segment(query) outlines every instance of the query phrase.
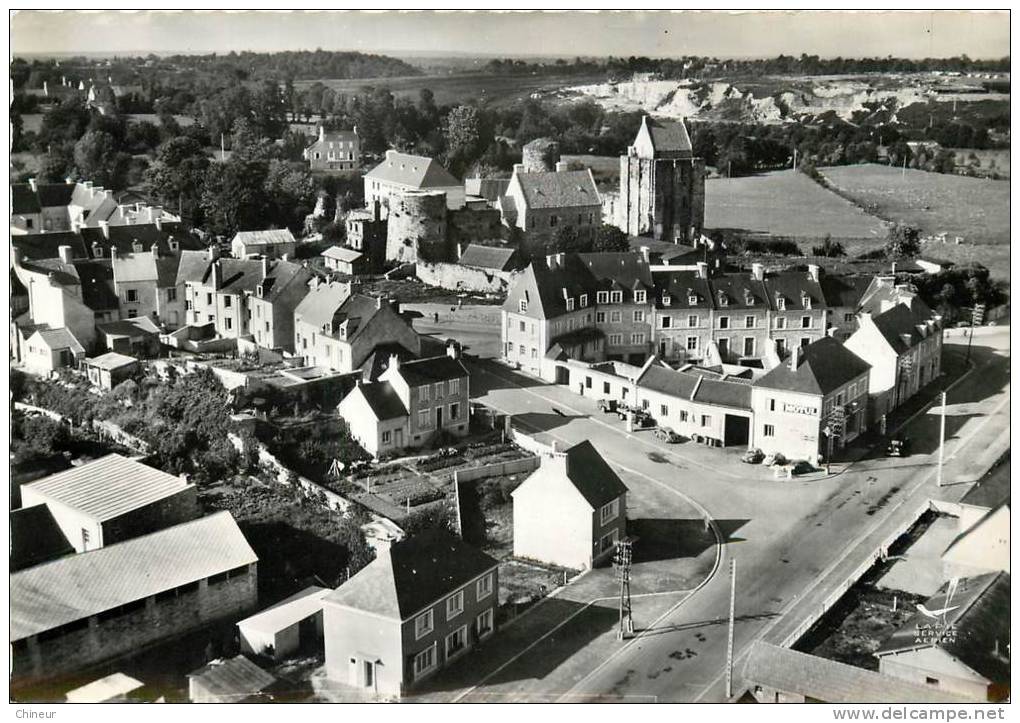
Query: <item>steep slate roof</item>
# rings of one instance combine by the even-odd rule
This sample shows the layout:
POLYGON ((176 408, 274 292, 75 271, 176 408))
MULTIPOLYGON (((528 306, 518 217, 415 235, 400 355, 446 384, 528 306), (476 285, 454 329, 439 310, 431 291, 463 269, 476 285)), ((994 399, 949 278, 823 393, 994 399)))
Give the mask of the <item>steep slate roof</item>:
POLYGON ((456 186, 460 186, 461 182, 435 160, 431 158, 392 151, 387 151, 386 157, 364 177, 381 181, 405 185, 415 189, 423 190, 456 186))
POLYGON ((696 385, 698 376, 670 369, 653 363, 645 371, 636 381, 638 388, 652 391, 683 399, 690 399, 696 385))
POLYGON ((912 309, 907 304, 901 303, 880 314, 873 316, 872 320, 884 339, 897 354, 901 354, 922 341, 926 337, 918 330, 918 324, 924 323, 912 309))
POLYGON ((393 386, 387 380, 373 383, 358 386, 349 393, 353 394, 360 393, 366 401, 377 419, 384 421, 408 416, 408 411, 393 386))
MULTIPOLYGON (((974 487, 970 489, 964 497, 960 500, 961 504, 983 507, 990 509, 1010 500, 1010 477, 1008 473, 1002 475, 1003 470, 996 469, 974 487)), ((1007 466, 1007 473, 1010 460, 1002 463, 1007 466)))
POLYGON ((504 271, 509 270, 516 255, 516 250, 512 248, 485 246, 477 244, 470 244, 465 248, 458 261, 459 265, 504 271))
POLYGON ((119 255, 112 261, 116 274, 115 278, 118 283, 125 283, 145 281, 156 281, 158 276, 156 262, 151 251, 133 253, 119 255))
POLYGON ((848 307, 854 309, 858 307, 864 293, 871 281, 871 277, 865 276, 831 276, 827 274, 821 277, 821 286, 827 305, 831 307, 848 307))
POLYGON ((138 363, 138 360, 133 357, 114 352, 108 352, 97 357, 85 359, 85 363, 90 366, 96 367, 105 370, 112 371, 138 363))
POLYGON ((221 511, 205 517, 95 550, 65 557, 15 573, 10 576, 11 612, 10 640, 15 641, 193 582, 252 563, 258 560, 229 512, 221 511))
POLYGON ((44 208, 61 207, 69 205, 73 192, 75 184, 61 183, 37 183, 37 194, 40 206, 44 208))
POLYGON ((707 279, 701 278, 696 271, 664 271, 652 273, 654 281, 660 292, 656 294, 656 303, 658 308, 683 309, 712 309, 714 305, 711 288, 707 279), (664 306, 661 301, 663 293, 670 295, 670 303, 669 307, 664 306), (689 304, 689 297, 692 294, 698 298, 695 304, 689 304))
POLYGON ((582 171, 540 172, 521 173, 514 175, 520 185, 527 208, 555 208, 600 206, 601 200, 590 170, 582 171))
POLYGON ((601 286, 587 267, 576 254, 564 254, 562 263, 550 268, 544 258, 534 259, 518 279, 502 308, 518 314, 517 300, 532 287, 537 291, 538 298, 528 298, 528 315, 540 318, 553 318, 566 312, 566 307, 563 290, 576 299, 580 294, 589 294, 589 303, 595 303, 595 293, 601 286))
POLYGON ((10 510, 10 570, 14 572, 70 554, 74 554, 74 549, 58 525, 46 504, 10 510))
POLYGON ((235 702, 240 702, 261 692, 275 683, 276 678, 258 666, 243 655, 238 655, 233 658, 214 660, 187 675, 189 679, 194 679, 200 686, 211 694, 235 702))
POLYGON ((669 152, 692 153, 692 143, 685 125, 682 121, 666 121, 644 116, 641 122, 648 127, 654 149, 658 153, 669 152))
POLYGON ((45 498, 61 504, 97 521, 106 521, 183 491, 191 486, 182 479, 118 454, 113 453, 81 466, 43 478, 24 487, 40 494, 45 498))
POLYGON ((74 258, 87 258, 90 254, 82 235, 69 231, 57 231, 42 233, 12 235, 10 239, 14 248, 21 252, 24 259, 46 259, 59 257, 59 246, 71 246, 74 258))
POLYGON ((62 327, 57 329, 41 329, 36 332, 51 350, 67 348, 71 349, 79 353, 84 353, 84 348, 75 337, 68 329, 62 327))
POLYGON ((11 201, 13 214, 37 214, 41 212, 41 208, 37 194, 31 188, 29 184, 11 184, 11 201))
POLYGON ((273 301, 279 297, 292 283, 297 283, 307 285, 312 276, 311 272, 300 264, 288 261, 276 260, 270 260, 268 274, 261 280, 262 292, 261 298, 273 301))
POLYGON ((96 328, 101 333, 116 336, 121 336, 135 338, 139 338, 159 334, 161 330, 146 316, 131 318, 102 324, 97 324, 96 328))
POLYGON ((495 559, 442 530, 429 530, 394 544, 367 566, 325 598, 325 601, 373 613, 395 620, 405 620, 498 565, 495 559))
MULTIPOLYGON (((237 259, 222 257, 215 262, 219 267, 221 283, 216 291, 221 292, 240 293, 245 291, 254 292, 263 279, 262 266, 262 261, 258 259, 237 259)), ((212 270, 211 265, 202 281, 207 284, 211 284, 212 270)))
POLYGON ((598 509, 628 491, 627 487, 592 444, 587 440, 574 445, 565 452, 567 477, 593 509, 598 509))
POLYGON ((952 582, 947 582, 936 595, 926 600, 925 607, 929 610, 939 610, 948 607, 959 606, 946 614, 945 623, 954 627, 956 635, 936 641, 917 642, 917 625, 929 625, 932 621, 919 612, 885 641, 875 653, 879 657, 887 653, 935 647, 940 648, 992 683, 1008 683, 1010 679, 1010 666, 1008 658, 997 657, 994 652, 997 640, 1002 655, 1006 654, 1010 636, 1010 577, 1008 573, 999 572, 961 579, 951 599, 947 593, 952 582))
POLYGON ((77 268, 72 264, 63 262, 58 258, 47 258, 30 261, 24 261, 21 266, 27 270, 47 275, 55 282, 63 286, 76 286, 80 284, 77 268))
POLYGON ((466 195, 482 197, 491 202, 495 202, 505 195, 509 185, 510 179, 493 179, 469 178, 464 181, 466 195))
POLYGON ((596 279, 608 284, 607 288, 615 288, 627 290, 642 289, 648 290, 652 288, 653 282, 649 264, 640 254, 632 252, 594 252, 578 254, 578 258, 586 265, 596 279))
POLYGON ((74 263, 82 289, 82 301, 93 310, 102 310, 117 309, 119 305, 119 300, 114 290, 112 262, 108 259, 76 259, 74 263))
POLYGON ((180 260, 177 268, 175 285, 180 285, 188 281, 199 282, 203 280, 207 272, 210 262, 208 251, 204 250, 182 250, 180 256, 180 260))
POLYGON ((351 288, 348 284, 329 282, 331 283, 321 283, 316 287, 311 287, 309 292, 298 305, 295 311, 296 317, 302 321, 320 328, 331 321, 351 294, 351 288))
POLYGON ((768 293, 763 282, 755 279, 752 274, 740 273, 730 273, 713 276, 709 280, 709 285, 713 292, 713 300, 719 310, 732 309, 737 310, 758 309, 765 310, 769 308, 768 293), (726 304, 722 304, 725 298, 726 304))
POLYGON ((820 283, 812 280, 806 272, 792 271, 785 271, 776 273, 766 274, 764 281, 772 308, 777 308, 776 298, 781 296, 785 301, 785 311, 804 310, 803 295, 811 299, 812 308, 822 308, 825 304, 825 298, 820 283))
POLYGON ((748 380, 738 378, 722 380, 718 379, 702 378, 701 384, 696 389, 693 400, 700 403, 732 408, 751 410, 751 386, 748 380))
POLYGON ((825 337, 799 349, 797 371, 791 370, 789 360, 785 361, 754 382, 755 386, 794 392, 824 395, 853 380, 870 369, 870 365, 848 349, 837 340, 831 337, 825 337))
POLYGON ((399 374, 405 378, 410 386, 418 386, 447 380, 464 378, 468 376, 467 370, 459 360, 444 355, 430 358, 401 363, 398 369, 399 374))
POLYGON ((811 699, 834 704, 887 703, 961 703, 966 699, 935 688, 917 685, 901 679, 764 642, 758 641, 752 645, 743 667, 742 677, 748 687, 757 685, 781 691, 803 695, 811 699))

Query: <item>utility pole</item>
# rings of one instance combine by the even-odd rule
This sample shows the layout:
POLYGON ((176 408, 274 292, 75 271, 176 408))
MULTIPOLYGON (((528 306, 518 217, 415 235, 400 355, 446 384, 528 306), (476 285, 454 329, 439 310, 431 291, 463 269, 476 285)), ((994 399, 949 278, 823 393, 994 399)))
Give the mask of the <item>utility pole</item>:
POLYGON ((793 169, 796 170, 797 168, 797 151, 796 146, 793 150, 793 169))
POLYGON ((726 699, 729 700, 732 696, 733 649, 734 643, 735 609, 736 560, 732 558, 730 567, 731 577, 731 588, 729 608, 729 620, 727 646, 726 675, 725 681, 726 689, 726 699))
POLYGON ((634 631, 632 613, 630 585, 630 577, 632 561, 632 541, 628 538, 617 543, 613 561, 616 567, 617 577, 620 582, 619 617, 618 639, 623 640, 633 637, 634 631))
POLYGON ((943 467, 945 439, 946 413, 946 393, 944 390, 941 394, 940 429, 940 439, 938 461, 937 484, 938 488, 943 486, 943 467))

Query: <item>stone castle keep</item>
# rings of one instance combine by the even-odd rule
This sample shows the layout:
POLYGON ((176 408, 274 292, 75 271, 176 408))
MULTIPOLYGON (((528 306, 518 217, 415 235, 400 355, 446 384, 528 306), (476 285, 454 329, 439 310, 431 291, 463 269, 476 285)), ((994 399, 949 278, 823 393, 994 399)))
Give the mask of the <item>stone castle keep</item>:
POLYGON ((645 116, 634 143, 620 160, 620 188, 616 211, 617 226, 632 236, 651 236, 655 239, 677 243, 692 244, 701 233, 704 221, 704 160, 694 157, 690 138, 683 122, 658 121, 645 116))

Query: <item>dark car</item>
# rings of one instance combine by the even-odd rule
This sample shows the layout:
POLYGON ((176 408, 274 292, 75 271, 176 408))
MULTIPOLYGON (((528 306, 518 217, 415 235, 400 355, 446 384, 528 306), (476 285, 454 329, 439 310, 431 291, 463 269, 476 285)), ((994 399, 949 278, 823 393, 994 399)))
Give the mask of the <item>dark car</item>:
POLYGON ((655 431, 655 436, 659 439, 671 444, 678 443, 681 439, 680 435, 668 427, 658 427, 655 431))
POLYGON ((816 471, 815 467, 805 460, 801 460, 790 463, 790 471, 792 476, 807 474, 816 471))
POLYGON ((764 460, 765 456, 763 452, 759 449, 755 448, 747 451, 741 458, 742 462, 752 464, 759 464, 764 460))
POLYGON ((886 456, 891 457, 905 457, 909 455, 910 451, 910 440, 906 437, 895 437, 889 440, 886 451, 886 456))
POLYGON ((605 413, 612 413, 617 411, 618 405, 617 400, 609 399, 600 399, 598 405, 599 410, 605 413))

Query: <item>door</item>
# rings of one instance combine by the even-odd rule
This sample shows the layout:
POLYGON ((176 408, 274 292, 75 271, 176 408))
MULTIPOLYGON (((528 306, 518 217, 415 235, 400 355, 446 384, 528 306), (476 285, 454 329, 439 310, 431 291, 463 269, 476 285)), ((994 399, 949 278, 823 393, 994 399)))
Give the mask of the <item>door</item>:
POLYGON ((373 687, 374 683, 374 666, 372 662, 367 660, 363 662, 364 668, 364 687, 369 688, 373 687))
POLYGON ((718 348, 721 359, 724 361, 728 360, 729 356, 729 338, 720 338, 718 341, 718 348))
POLYGON ((787 352, 787 344, 785 339, 776 339, 776 350, 779 357, 782 358, 786 356, 787 352))
POLYGON ((440 406, 436 408, 436 430, 442 429, 443 425, 443 407, 440 406))
POLYGON ((394 446, 399 449, 403 447, 403 429, 395 429, 394 432, 394 446))
POLYGON ((746 337, 744 340, 744 351, 743 353, 745 357, 754 357, 754 351, 755 341, 753 337, 746 337))

